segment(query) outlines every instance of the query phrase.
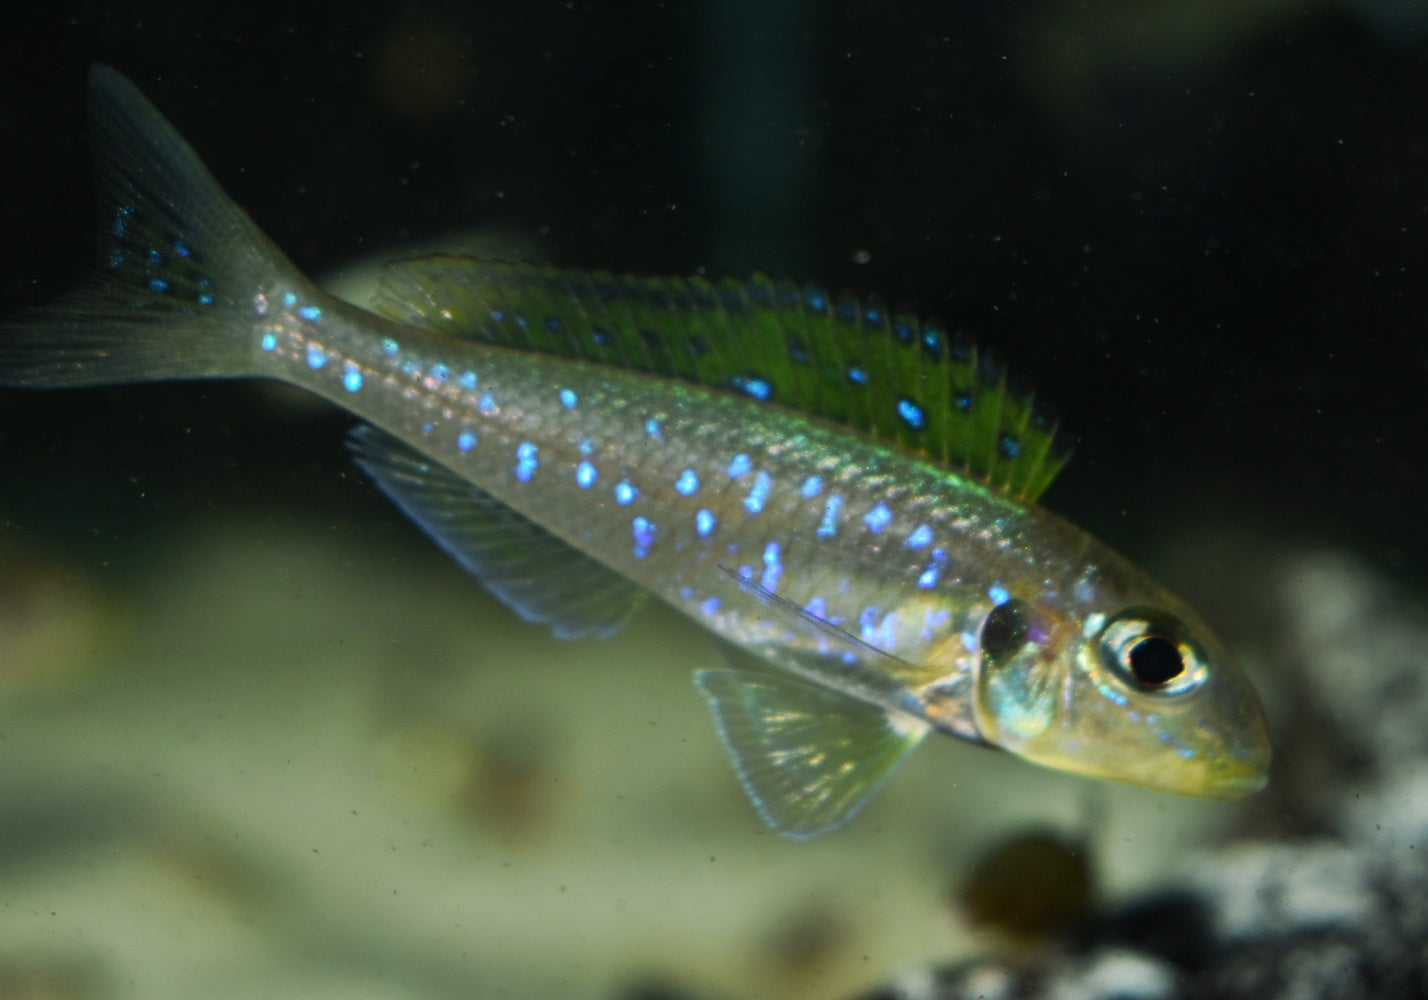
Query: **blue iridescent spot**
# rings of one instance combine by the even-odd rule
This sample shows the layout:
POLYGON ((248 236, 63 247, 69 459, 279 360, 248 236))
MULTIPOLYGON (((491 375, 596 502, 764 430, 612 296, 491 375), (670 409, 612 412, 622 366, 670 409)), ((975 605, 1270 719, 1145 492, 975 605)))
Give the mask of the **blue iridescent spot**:
POLYGON ((867 306, 864 312, 864 320, 866 324, 876 326, 881 325, 883 318, 883 314, 881 310, 874 306, 867 306))
POLYGON ((284 294, 283 299, 283 306, 286 308, 291 308, 295 306, 298 300, 296 293, 289 291, 284 294))
POLYGON ((644 559, 655 539, 656 526, 646 518, 642 516, 636 516, 632 521, 632 529, 634 544, 633 551, 634 557, 644 559))
POLYGON ((638 497, 639 491, 635 486, 626 480, 622 480, 614 487, 614 496, 617 503, 622 506, 626 506, 630 504, 638 497))
POLYGON ((431 435, 435 429, 435 423, 429 421, 422 424, 422 430, 424 435, 431 435))
POLYGON ((500 323, 504 321, 505 317, 505 312, 501 309, 497 308, 493 308, 490 313, 491 319, 495 322, 500 323))
POLYGON ((117 268, 123 265, 126 261, 126 255, 121 251, 116 250, 112 251, 108 259, 108 263, 111 268, 117 268))
POLYGON ((988 596, 996 606, 1006 603, 1010 599, 1010 595, 1007 589, 998 581, 988 589, 988 596))
POLYGON ((188 258, 191 254, 191 249, 183 239, 175 239, 172 243, 172 247, 181 258, 188 258))
POLYGON ((948 561, 947 553, 941 548, 934 548, 931 554, 931 561, 919 577, 917 582, 919 587, 930 589, 936 586, 948 561))
POLYGON ((645 430, 647 435, 652 438, 657 439, 662 438, 662 428, 659 420, 654 418, 648 418, 645 423, 645 430))
POLYGON ((361 389, 363 382, 363 377, 360 371, 355 364, 349 362, 344 366, 343 385, 344 389, 350 393, 355 393, 361 389))
POLYGON ((827 612, 825 599, 820 596, 815 596, 805 605, 804 609, 811 617, 821 620, 826 619, 827 612))
POLYGON ((765 570, 761 580, 761 587, 770 592, 776 592, 778 583, 782 573, 782 568, 780 560, 780 546, 778 542, 772 541, 766 545, 763 555, 765 570))
POLYGON ((152 248, 147 254, 147 260, 152 265, 162 265, 163 261, 163 256, 161 252, 152 248))
POLYGON ((696 530, 701 537, 707 537, 717 524, 717 518, 709 509, 700 509, 695 516, 696 530))
POLYGON ((577 394, 572 390, 568 388, 562 388, 559 393, 559 398, 562 406, 567 410, 574 409, 578 402, 577 394))
POLYGON ((458 434, 457 441, 458 449, 463 452, 467 452, 471 450, 476 446, 478 439, 476 434, 471 429, 464 429, 458 434))
POLYGON ((933 537, 932 531, 927 524, 919 524, 905 541, 905 546, 909 549, 916 550, 924 548, 931 544, 933 537))
POLYGON ((518 446, 516 451, 517 463, 512 472, 521 483, 528 483, 538 467, 538 449, 536 445, 530 442, 521 442, 518 446))
POLYGON ((559 332, 563 327, 561 320, 555 316, 546 317, 545 324, 547 329, 551 332, 559 332))
POLYGON ((826 502, 823 515, 817 530, 818 538, 829 538, 836 535, 838 527, 837 521, 843 502, 843 498, 836 494, 829 497, 826 502))
POLYGON ((586 489, 590 488, 596 481, 598 477, 598 471, 593 464, 587 461, 581 461, 577 467, 576 472, 576 480, 579 486, 586 489))
POLYGON ((859 615, 859 624, 860 634, 864 641, 871 641, 873 637, 875 622, 879 609, 875 606, 866 606, 859 615))
POLYGON ((392 357, 399 353, 400 347, 399 343, 394 339, 389 337, 382 340, 382 349, 385 356, 392 357))
POLYGON ((721 604, 720 598, 712 596, 707 598, 701 603, 700 608, 701 613, 710 618, 718 612, 721 604))
POLYGON ((169 285, 167 281, 159 278, 150 279, 149 287, 153 292, 161 294, 168 292, 169 285))
POLYGON ((578 451, 583 455, 590 455, 594 453, 595 449, 595 444, 592 438, 581 438, 577 443, 578 451))
POLYGON ((752 464, 748 454, 740 453, 735 456, 728 467, 728 474, 731 479, 739 479, 750 471, 752 464))
POLYGON ((198 303, 203 306, 210 306, 215 302, 213 295, 206 293, 201 293, 197 299, 198 303))
POLYGON ((458 383, 461 388, 468 390, 474 390, 478 383, 478 377, 474 371, 464 371, 458 378, 458 383))
POLYGON ((278 341, 276 334, 270 332, 265 333, 261 341, 261 348, 265 351, 275 351, 278 341))
POLYGON ((939 609, 933 610, 929 609, 924 612, 923 627, 920 632, 921 638, 925 640, 930 640, 947 625, 951 618, 951 612, 946 609, 939 609))
POLYGON ((478 411, 484 415, 489 415, 495 413, 498 409, 498 405, 492 393, 484 392, 478 402, 478 411))
POLYGON ((758 513, 762 511, 766 500, 771 488, 771 478, 768 472, 761 470, 756 475, 754 484, 744 501, 744 505, 750 513, 758 513))
POLYGON ((810 499, 816 497, 822 491, 823 485, 822 478, 816 475, 807 477, 801 486, 800 490, 802 497, 810 499))
POLYGON ((908 426, 914 430, 922 430, 925 424, 925 415, 923 409, 913 401, 904 397, 897 402, 897 410, 898 414, 908 426))
POLYGON ((998 450, 1001 457, 1008 459, 1015 459, 1020 453, 1020 443, 1017 438, 1008 434, 1003 434, 999 437, 998 444, 998 450))
POLYGON ((809 309, 817 312, 821 312, 825 311, 827 304, 826 298, 821 291, 814 289, 809 289, 806 294, 805 300, 809 309))
POLYGON ((893 518, 892 513, 886 505, 879 503, 865 516, 864 521, 869 530, 875 534, 881 533, 891 522, 893 518))
POLYGON ((429 378, 439 383, 444 384, 449 380, 449 369, 447 365, 440 363, 436 363, 431 368, 429 374, 429 378))
POLYGON ((675 486, 676 491, 684 496, 688 496, 694 493, 699 488, 699 480, 697 474, 691 469, 686 469, 680 475, 676 481, 675 486))
POLYGON ((310 322, 316 322, 320 321, 322 313, 319 307, 312 305, 305 305, 298 310, 298 314, 301 319, 310 322))
POLYGON ((863 640, 875 646, 889 652, 895 651, 897 644, 896 626, 900 616, 895 612, 888 612, 875 624, 869 612, 876 614, 877 608, 867 608, 864 613, 864 619, 860 622, 863 640))
POLYGON ((612 338, 610 334, 602 329, 598 328, 594 328, 591 332, 591 336, 595 343, 600 346, 607 346, 612 342, 612 338))
POLYGON ((734 388, 758 400, 765 401, 771 398, 773 391, 771 383, 760 377, 735 376, 731 381, 734 388))
POLYGON ((924 331, 922 339, 924 348, 931 356, 940 358, 945 342, 942 334, 935 329, 929 328, 924 331))
POLYGON ((315 345, 310 345, 307 350, 306 356, 306 360, 309 367, 314 370, 322 369, 328 361, 327 357, 321 348, 315 345))
POLYGON ((868 375, 864 370, 856 366, 849 368, 847 373, 849 380, 856 384, 863 385, 868 383, 868 375))

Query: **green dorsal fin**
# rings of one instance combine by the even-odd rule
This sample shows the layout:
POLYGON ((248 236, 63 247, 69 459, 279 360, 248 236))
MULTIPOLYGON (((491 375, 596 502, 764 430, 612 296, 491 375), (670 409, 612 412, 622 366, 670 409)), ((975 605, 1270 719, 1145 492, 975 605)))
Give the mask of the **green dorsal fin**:
POLYGON ((447 256, 393 262, 385 272, 376 308, 394 319, 449 335, 656 373, 734 391, 857 428, 885 442, 984 478, 1013 494, 1033 499, 1043 492, 1067 459, 1054 439, 1054 422, 1034 406, 1030 394, 1009 389, 1004 370, 965 338, 905 315, 891 313, 875 300, 860 300, 757 275, 747 281, 637 277, 447 256))

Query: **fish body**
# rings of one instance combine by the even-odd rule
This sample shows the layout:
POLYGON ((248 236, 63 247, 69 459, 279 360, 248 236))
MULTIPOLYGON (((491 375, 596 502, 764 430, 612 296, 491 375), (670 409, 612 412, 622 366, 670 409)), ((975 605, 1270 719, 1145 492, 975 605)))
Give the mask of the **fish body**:
POLYGON ((182 140, 126 79, 97 67, 90 82, 103 240, 97 277, 64 300, 17 317, 0 334, 0 384, 41 387, 173 378, 267 377, 302 386, 359 417, 355 457, 389 496, 511 608, 567 638, 611 633, 651 593, 743 651, 758 665, 695 674, 745 787, 763 818, 787 836, 812 836, 848 819, 932 729, 1067 770, 1189 794, 1230 797, 1262 785, 1269 752, 1256 698, 1230 657, 1188 609, 1116 554, 1033 501, 1062 464, 1049 426, 970 345, 879 306, 759 277, 742 282, 628 277, 450 257, 403 261, 389 267, 374 312, 329 297, 303 277, 224 194, 182 140))

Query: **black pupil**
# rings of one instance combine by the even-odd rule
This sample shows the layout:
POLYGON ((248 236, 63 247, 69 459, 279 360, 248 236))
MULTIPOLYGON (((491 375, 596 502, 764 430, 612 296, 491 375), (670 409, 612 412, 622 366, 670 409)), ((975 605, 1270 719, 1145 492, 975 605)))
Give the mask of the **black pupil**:
POLYGON ((1026 640, 1027 630, 1022 606, 1019 601, 1009 600, 993 608, 982 627, 981 644, 985 659, 995 667, 1020 649, 1026 640))
POLYGON ((1149 636, 1136 642, 1129 652, 1129 665, 1131 672, 1138 682, 1149 687, 1158 687, 1174 679, 1184 671, 1185 665, 1176 644, 1162 636, 1149 636))

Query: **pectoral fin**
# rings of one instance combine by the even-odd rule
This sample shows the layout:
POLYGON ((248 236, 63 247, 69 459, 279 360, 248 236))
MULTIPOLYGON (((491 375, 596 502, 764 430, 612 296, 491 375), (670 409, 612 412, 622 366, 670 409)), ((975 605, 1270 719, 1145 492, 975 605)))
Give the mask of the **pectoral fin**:
POLYGON ((918 718, 884 709, 791 677, 744 670, 708 670, 695 673, 695 682, 710 703, 717 726, 745 790, 763 819, 783 836, 802 839, 828 831, 848 820, 871 798, 904 757, 921 742, 930 727, 918 718))

